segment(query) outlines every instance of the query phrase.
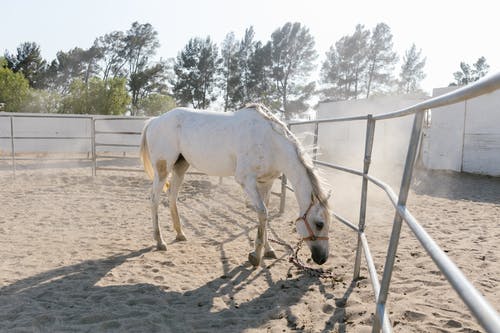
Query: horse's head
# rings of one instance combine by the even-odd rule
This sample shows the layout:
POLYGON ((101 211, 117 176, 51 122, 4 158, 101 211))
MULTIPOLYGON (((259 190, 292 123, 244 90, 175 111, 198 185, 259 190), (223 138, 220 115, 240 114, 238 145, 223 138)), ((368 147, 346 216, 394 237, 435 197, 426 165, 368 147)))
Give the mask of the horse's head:
POLYGON ((296 228, 298 233, 306 243, 311 251, 311 256, 315 263, 320 265, 325 263, 327 261, 329 254, 329 243, 328 238, 329 226, 331 218, 328 207, 325 203, 320 202, 317 198, 313 197, 311 201, 310 205, 304 214, 296 220, 296 228))

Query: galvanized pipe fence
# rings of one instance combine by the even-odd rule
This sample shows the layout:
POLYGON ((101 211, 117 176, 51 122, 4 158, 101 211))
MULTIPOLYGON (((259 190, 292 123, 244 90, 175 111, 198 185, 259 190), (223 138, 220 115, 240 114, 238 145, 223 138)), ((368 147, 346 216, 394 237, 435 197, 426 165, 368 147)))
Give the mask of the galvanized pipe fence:
MULTIPOLYGON (((16 173, 16 161, 69 161, 88 162, 92 170, 92 175, 96 176, 97 170, 126 171, 138 171, 142 172, 144 170, 138 168, 116 167, 103 166, 99 165, 99 161, 113 159, 118 159, 122 160, 131 159, 138 160, 138 156, 126 156, 125 150, 130 150, 137 151, 139 147, 139 143, 118 143, 103 139, 107 135, 119 136, 123 138, 129 137, 133 141, 140 136, 141 132, 140 130, 133 131, 129 130, 98 129, 98 124, 103 122, 130 121, 140 121, 141 123, 147 119, 146 117, 107 117, 83 115, 31 114, 0 113, 0 118, 9 118, 8 135, 1 133, 0 139, 10 140, 10 150, 8 159, 10 162, 13 176, 15 177, 16 173), (21 119, 64 119, 81 120, 88 123, 85 125, 90 129, 82 135, 20 135, 18 132, 27 130, 24 128, 18 128, 15 121, 21 119), (89 149, 83 154, 87 157, 69 157, 63 155, 69 155, 64 153, 56 154, 45 154, 49 157, 32 156, 37 152, 25 153, 20 153, 17 147, 18 143, 24 141, 35 141, 33 140, 72 141, 85 141, 89 149), (121 155, 117 155, 116 151, 124 150, 121 155), (112 150, 116 153, 110 152, 105 150, 112 150), (56 155, 56 157, 49 155, 56 155)), ((7 159, 2 156, 2 161, 7 159)))
MULTIPOLYGON (((387 299, 403 221, 407 224, 414 235, 461 298, 482 327, 489 333, 500 333, 500 316, 430 236, 411 213, 406 206, 415 164, 419 151, 425 110, 432 109, 470 99, 500 89, 500 72, 467 86, 446 94, 432 98, 404 109, 379 115, 372 115, 292 122, 288 124, 290 129, 298 125, 314 124, 314 139, 313 162, 317 165, 356 175, 362 177, 361 197, 358 226, 334 212, 332 213, 335 218, 358 234, 353 279, 358 279, 360 275, 361 258, 364 254, 375 298, 375 312, 372 332, 392 332, 392 327, 387 314, 387 299), (398 196, 387 183, 369 174, 376 123, 382 120, 390 119, 414 115, 413 125, 407 152, 398 196), (317 145, 319 133, 319 124, 325 123, 346 122, 351 121, 366 121, 366 127, 364 157, 362 170, 358 170, 317 160, 317 145), (365 233, 368 183, 376 185, 386 193, 395 210, 390 237, 381 281, 378 276, 365 233)), ((282 176, 280 210, 284 212, 286 193, 286 189, 291 189, 287 184, 286 177, 282 176)))
MULTIPOLYGON (((93 176, 97 175, 97 171, 114 171, 145 172, 139 164, 134 168, 127 166, 126 160, 139 161, 138 151, 140 146, 139 140, 144 122, 149 117, 112 116, 108 117, 85 115, 39 114, 0 113, 0 118, 9 118, 8 135, 4 134, 0 127, 0 140, 5 139, 10 141, 10 148, 9 157, 5 158, 0 150, 0 160, 10 160, 12 175, 16 177, 17 161, 30 161, 34 162, 51 161, 75 161, 89 164, 93 176), (16 119, 74 119, 86 121, 89 129, 82 135, 18 135, 18 131, 26 131, 26 128, 17 128, 16 119), (86 157, 69 157, 58 153, 56 158, 49 153, 47 157, 33 156, 37 153, 20 153, 16 147, 17 142, 34 140, 71 141, 85 141, 89 148, 85 153, 86 157), (139 122, 139 126, 130 126, 116 125, 120 122, 134 122, 139 122), (113 160, 110 164, 102 162, 113 160)), ((202 173, 195 171, 189 171, 188 174, 201 175, 202 173)), ((218 183, 222 182, 221 176, 218 183)))
MULTIPOLYGON (((73 141, 85 141, 89 143, 89 147, 92 147, 94 138, 92 134, 90 133, 86 135, 46 135, 42 136, 38 135, 26 135, 18 134, 16 133, 23 130, 18 128, 15 120, 30 119, 38 119, 42 120, 55 119, 68 119, 88 121, 88 127, 92 126, 93 120, 93 116, 81 115, 83 116, 75 115, 41 114, 28 114, 6 113, 0 113, 0 118, 7 118, 9 123, 7 135, 0 131, 0 139, 6 139, 10 141, 10 154, 9 158, 13 175, 15 178, 16 172, 16 161, 87 161, 92 158, 89 150, 87 158, 77 157, 61 157, 60 154, 55 157, 51 156, 47 157, 29 157, 33 154, 26 154, 26 156, 19 156, 19 151, 17 150, 16 143, 24 141, 58 140, 73 141)), ((2 161, 4 159, 2 155, 2 161)))
MULTIPOLYGON (((364 255, 375 296, 375 317, 372 332, 393 332, 387 312, 386 306, 402 223, 404 220, 415 236, 459 295, 483 328, 489 333, 500 332, 500 316, 429 235, 406 207, 414 167, 418 152, 424 118, 424 112, 429 109, 448 105, 489 93, 500 88, 500 72, 468 86, 456 90, 450 93, 433 98, 404 109, 384 114, 326 119, 288 123, 290 128, 297 125, 314 124, 314 141, 313 160, 316 165, 349 173, 362 177, 362 182, 359 220, 357 225, 333 211, 335 218, 357 233, 358 237, 355 258, 353 279, 358 279, 360 275, 361 260, 364 255), (399 195, 385 182, 369 174, 376 122, 411 115, 415 115, 399 192, 399 195), (366 121, 365 149, 362 171, 317 160, 317 146, 320 123, 366 121), (387 195, 395 210, 391 235, 387 251, 382 280, 379 280, 365 233, 368 183, 379 186, 387 195)), ((136 117, 105 117, 56 115, 16 114, 0 113, 0 117, 9 117, 10 132, 8 136, 4 135, 0 138, 10 140, 12 172, 15 177, 16 170, 16 159, 26 159, 37 160, 41 158, 16 158, 16 140, 88 140, 91 148, 90 157, 82 160, 91 160, 92 175, 96 175, 97 170, 142 171, 138 169, 103 167, 98 165, 98 159, 112 158, 113 156, 99 154, 97 147, 130 148, 138 148, 139 144, 113 143, 96 140, 96 136, 109 134, 135 137, 140 135, 140 131, 114 131, 96 130, 96 124, 100 121, 129 120, 144 120, 148 118, 136 117), (82 136, 26 136, 16 135, 15 118, 55 118, 84 119, 89 122, 90 134, 82 136)), ((287 189, 291 189, 287 184, 286 177, 282 175, 281 190, 280 211, 284 212, 287 189)))
MULTIPOLYGON (((139 120, 143 122, 150 118, 144 117, 100 117, 93 119, 92 128, 92 135, 93 139, 92 150, 92 167, 94 177, 98 170, 117 171, 122 171, 143 172, 143 169, 134 168, 101 166, 98 165, 98 159, 104 159, 117 158, 117 155, 103 154, 99 154, 98 147, 102 147, 116 149, 133 149, 138 151, 140 144, 136 143, 114 143, 96 140, 96 137, 102 135, 119 135, 125 137, 139 138, 141 131, 137 130, 136 131, 126 130, 98 130, 96 125, 100 122, 127 121, 134 121, 139 120)), ((138 160, 137 156, 124 156, 119 156, 120 159, 131 159, 138 160)))

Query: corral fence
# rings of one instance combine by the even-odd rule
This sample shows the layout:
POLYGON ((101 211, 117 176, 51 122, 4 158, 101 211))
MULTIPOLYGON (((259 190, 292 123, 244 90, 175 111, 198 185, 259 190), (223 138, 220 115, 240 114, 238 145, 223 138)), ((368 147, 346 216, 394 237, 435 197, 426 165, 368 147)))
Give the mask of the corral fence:
MULTIPOLYGON (((318 143, 320 124, 360 121, 366 122, 365 146, 362 171, 318 160, 316 147, 313 152, 314 163, 320 166, 337 170, 362 177, 361 196, 358 225, 334 212, 335 218, 357 233, 358 238, 354 268, 354 280, 360 277, 361 258, 364 254, 375 297, 376 307, 372 332, 393 332, 386 308, 386 304, 401 231, 402 221, 406 222, 418 240, 428 253, 487 333, 500 332, 500 316, 429 235, 406 207, 414 167, 418 153, 426 110, 433 109, 469 99, 500 89, 500 72, 468 86, 397 111, 384 114, 327 119, 289 123, 290 130, 299 125, 314 125, 314 148, 318 143), (398 196, 387 183, 369 174, 376 125, 378 121, 414 115, 414 119, 398 196), (369 182, 381 188, 387 195, 395 210, 393 225, 381 281, 379 280, 365 233, 368 186, 369 182)), ((11 164, 12 172, 15 177, 17 162, 28 161, 38 163, 42 161, 72 162, 83 163, 89 167, 94 175, 100 170, 131 171, 142 171, 138 164, 139 137, 146 117, 115 117, 0 113, 0 161, 6 161, 11 164)), ((287 189, 291 189, 283 175, 281 185, 280 211, 284 212, 287 189)))
POLYGON ((145 117, 115 117, 67 115, 0 113, 0 161, 8 161, 11 165, 12 174, 15 176, 20 163, 31 162, 31 167, 41 165, 49 166, 52 164, 62 166, 71 164, 90 167, 94 176, 98 170, 131 171, 142 171, 138 163, 138 156, 139 140, 145 117))
MULTIPOLYGON (((466 100, 500 89, 500 73, 499 73, 447 94, 435 97, 401 110, 384 114, 324 119, 310 121, 292 122, 288 124, 290 130, 299 125, 314 125, 314 142, 313 161, 316 165, 337 170, 362 177, 361 196, 358 225, 333 212, 335 218, 357 233, 358 237, 354 267, 354 280, 360 277, 361 258, 364 254, 376 302, 375 316, 371 332, 392 332, 392 327, 387 313, 386 304, 401 231, 402 221, 406 222, 415 236, 484 329, 489 333, 500 332, 500 316, 430 236, 407 208, 406 204, 412 179, 412 175, 419 151, 423 125, 426 111, 466 100), (369 174, 376 124, 380 121, 406 116, 414 116, 413 124, 401 181, 399 195, 385 182, 369 174), (363 169, 359 170, 318 160, 316 146, 319 134, 320 124, 365 121, 366 127, 363 169), (395 210, 395 214, 381 281, 378 276, 365 233, 368 186, 369 182, 381 188, 387 195, 395 210)), ((280 211, 284 211, 286 194, 287 189, 294 190, 287 185, 286 177, 282 177, 280 211)))

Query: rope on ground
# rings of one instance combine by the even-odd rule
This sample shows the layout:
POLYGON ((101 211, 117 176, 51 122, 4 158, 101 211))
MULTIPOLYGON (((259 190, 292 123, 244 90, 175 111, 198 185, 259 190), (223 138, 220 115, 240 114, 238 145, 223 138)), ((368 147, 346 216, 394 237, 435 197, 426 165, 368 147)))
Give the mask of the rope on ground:
POLYGON ((272 238, 267 239, 272 242, 283 246, 289 250, 290 254, 289 261, 294 265, 300 270, 306 273, 311 276, 327 279, 331 279, 332 283, 338 281, 338 280, 331 271, 326 271, 320 268, 314 268, 309 266, 302 261, 298 256, 300 249, 302 248, 303 240, 299 241, 295 249, 289 244, 283 241, 272 238))

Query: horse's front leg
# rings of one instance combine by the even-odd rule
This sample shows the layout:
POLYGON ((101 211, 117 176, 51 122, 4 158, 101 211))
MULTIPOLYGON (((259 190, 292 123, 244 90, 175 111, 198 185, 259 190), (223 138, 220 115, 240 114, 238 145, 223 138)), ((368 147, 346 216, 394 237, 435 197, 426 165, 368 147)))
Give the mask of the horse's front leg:
MULTIPOLYGON (((257 187, 260 197, 264 200, 265 206, 265 207, 269 207, 269 205, 271 190, 273 183, 274 179, 270 181, 260 182, 257 183, 257 187)), ((267 232, 266 233, 264 239, 264 258, 267 258, 276 259, 277 257, 274 250, 269 242, 267 232)), ((267 222, 267 227, 269 222, 267 222)))
POLYGON ((262 259, 263 255, 263 250, 267 242, 267 210, 265 206, 263 206, 256 209, 258 216, 259 223, 257 232, 257 236, 255 242, 255 250, 249 254, 248 258, 251 264, 255 267, 259 265, 262 259))
POLYGON ((266 243, 267 239, 267 226, 268 214, 267 209, 258 191, 256 182, 255 178, 247 177, 243 179, 235 178, 240 183, 252 202, 253 202, 255 208, 258 215, 259 225, 258 224, 257 236, 255 242, 255 250, 249 254, 248 258, 250 262, 253 266, 258 266, 262 259, 263 253, 263 249, 266 243))

